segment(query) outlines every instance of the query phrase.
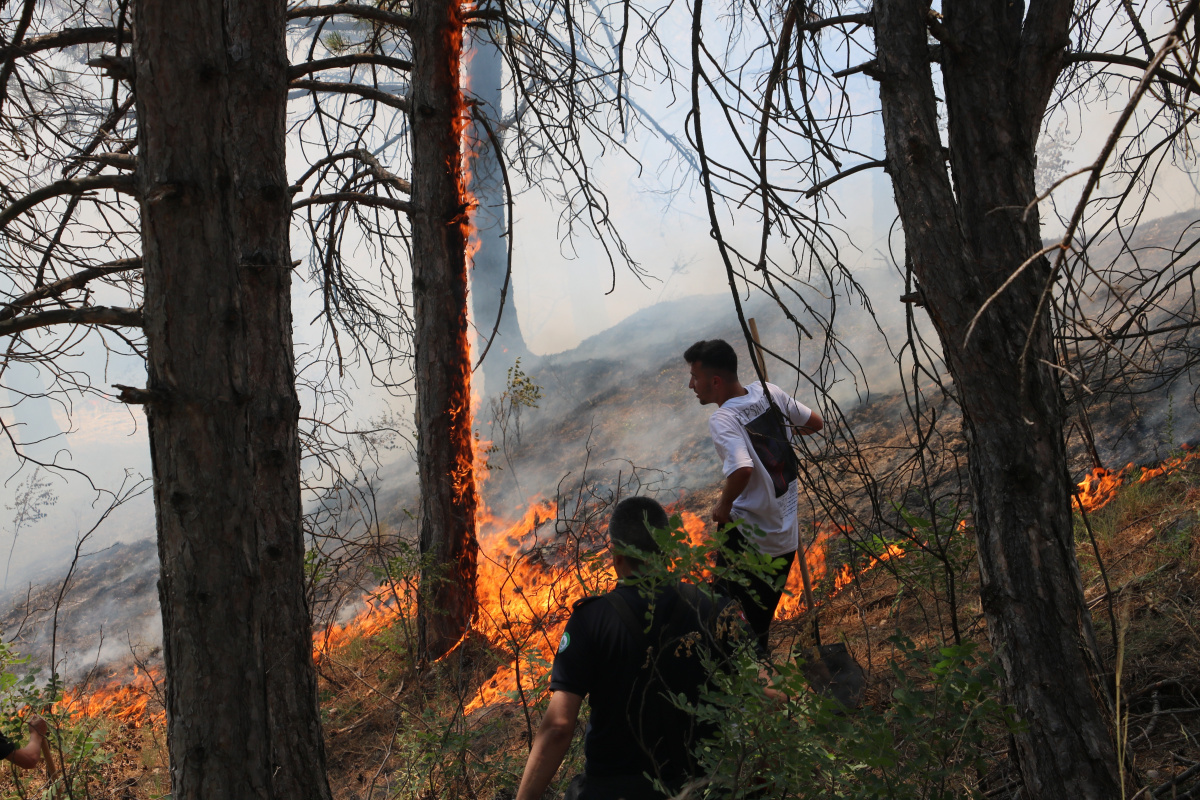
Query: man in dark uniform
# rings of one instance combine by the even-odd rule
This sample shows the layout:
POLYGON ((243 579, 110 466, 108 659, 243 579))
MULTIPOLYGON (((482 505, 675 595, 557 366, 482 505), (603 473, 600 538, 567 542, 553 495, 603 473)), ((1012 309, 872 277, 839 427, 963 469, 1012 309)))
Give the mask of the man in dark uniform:
MULTIPOLYGON (((567 796, 573 800, 660 800, 665 796, 653 789, 652 777, 676 792, 695 772, 693 746, 710 733, 670 698, 682 694, 693 704, 710 677, 711 660, 727 657, 743 630, 744 621, 737 606, 722 598, 715 599, 697 587, 670 581, 655 592, 652 616, 646 590, 624 583, 642 569, 642 561, 613 549, 612 562, 620 583, 611 593, 577 602, 560 643, 551 673, 551 699, 533 743, 515 800, 539 800, 561 763, 571 741, 584 697, 589 697, 591 716, 585 736, 585 773, 573 780, 567 796)), ((667 528, 668 514, 652 499, 634 496, 619 503, 610 519, 609 534, 612 543, 650 554, 659 550, 647 528, 667 528)))
POLYGON ((46 721, 35 715, 28 720, 28 725, 31 731, 29 742, 23 747, 19 748, 4 735, 0 733, 0 758, 6 759, 21 768, 32 769, 38 765, 47 732, 46 721))

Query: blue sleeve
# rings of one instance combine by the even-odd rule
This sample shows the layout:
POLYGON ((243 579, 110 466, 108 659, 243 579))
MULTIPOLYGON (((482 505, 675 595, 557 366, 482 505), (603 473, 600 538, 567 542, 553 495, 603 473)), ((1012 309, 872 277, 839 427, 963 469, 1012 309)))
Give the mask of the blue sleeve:
POLYGON ((0 759, 6 758, 17 749, 16 745, 11 742, 7 737, 0 733, 0 759))
POLYGON ((575 610, 567 623, 552 665, 550 691, 566 691, 582 697, 587 696, 595 684, 595 670, 598 660, 595 656, 594 626, 587 625, 588 609, 586 605, 575 610))

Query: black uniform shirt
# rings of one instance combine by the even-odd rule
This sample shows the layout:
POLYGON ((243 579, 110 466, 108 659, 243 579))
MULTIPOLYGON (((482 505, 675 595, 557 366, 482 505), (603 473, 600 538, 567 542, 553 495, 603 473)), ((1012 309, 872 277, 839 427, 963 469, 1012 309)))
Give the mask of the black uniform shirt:
MULTIPOLYGON (((656 597, 654 623, 640 640, 608 596, 579 600, 567 624, 553 664, 550 689, 588 697, 592 715, 585 736, 586 775, 595 777, 649 774, 671 784, 695 773, 692 752, 695 743, 711 733, 668 697, 682 694, 693 704, 710 677, 704 663, 705 654, 721 657, 729 652, 729 630, 741 630, 741 620, 729 618, 738 608, 722 598, 716 603, 692 587, 674 583, 663 588, 656 597)), ((647 627, 648 600, 636 588, 622 585, 615 589, 643 630, 647 627)))
POLYGON ((0 759, 6 758, 17 749, 16 745, 10 741, 7 737, 0 733, 0 759))

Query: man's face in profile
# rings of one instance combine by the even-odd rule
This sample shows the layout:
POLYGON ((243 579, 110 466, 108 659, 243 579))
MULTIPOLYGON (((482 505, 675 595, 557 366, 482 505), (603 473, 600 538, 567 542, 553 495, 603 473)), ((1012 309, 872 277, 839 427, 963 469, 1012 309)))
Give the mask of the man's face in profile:
POLYGON ((692 389, 701 405, 706 405, 718 402, 718 385, 720 377, 699 363, 700 362, 690 363, 690 375, 689 388, 692 389))

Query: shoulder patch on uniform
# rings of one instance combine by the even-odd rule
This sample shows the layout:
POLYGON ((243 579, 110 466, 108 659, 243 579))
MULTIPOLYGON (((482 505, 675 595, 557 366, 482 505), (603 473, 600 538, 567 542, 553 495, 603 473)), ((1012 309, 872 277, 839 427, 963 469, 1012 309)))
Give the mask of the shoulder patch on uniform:
POLYGON ((556 653, 561 654, 569 647, 571 639, 569 632, 564 632, 557 649, 556 653))

